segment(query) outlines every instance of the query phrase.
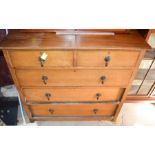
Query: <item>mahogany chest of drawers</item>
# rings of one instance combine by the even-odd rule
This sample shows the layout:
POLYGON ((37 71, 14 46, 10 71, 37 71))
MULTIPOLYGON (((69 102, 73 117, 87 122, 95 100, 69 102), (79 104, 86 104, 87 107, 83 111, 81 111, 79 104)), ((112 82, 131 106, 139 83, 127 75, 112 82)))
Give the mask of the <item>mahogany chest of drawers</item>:
POLYGON ((25 110, 28 116, 31 121, 44 120, 116 120, 117 117, 125 100, 126 96, 146 49, 150 48, 141 36, 135 31, 131 31, 125 34, 105 35, 75 35, 73 34, 59 35, 52 33, 29 33, 19 32, 9 34, 1 43, 0 46, 3 51, 11 73, 21 98, 25 110))

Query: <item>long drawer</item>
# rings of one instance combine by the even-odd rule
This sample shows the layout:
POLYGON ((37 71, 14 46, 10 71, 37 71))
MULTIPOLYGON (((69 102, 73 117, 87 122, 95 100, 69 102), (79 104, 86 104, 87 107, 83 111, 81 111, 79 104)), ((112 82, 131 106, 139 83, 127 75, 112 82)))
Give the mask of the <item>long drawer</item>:
POLYGON ((37 104, 32 105, 34 104, 29 105, 29 108, 31 112, 33 117, 42 116, 46 117, 47 116, 113 116, 117 107, 117 104, 112 104, 113 103, 109 104, 74 104, 41 104, 35 105, 37 104))
POLYGON ((16 50, 14 51, 10 51, 9 55, 10 55, 11 60, 14 67, 38 67, 42 68, 47 66, 56 67, 66 66, 69 67, 73 66, 73 52, 71 51, 44 51, 46 50, 38 51, 29 51, 25 50, 21 51, 16 50))
POLYGON ((138 57, 140 53, 139 51, 126 51, 114 50, 110 50, 104 51, 106 50, 101 51, 95 50, 97 51, 89 51, 85 50, 87 51, 78 51, 77 54, 76 59, 77 57, 77 66, 92 67, 134 67, 136 64, 138 57))
POLYGON ((16 70, 16 74, 20 84, 22 87, 33 86, 119 86, 126 87, 132 74, 132 70, 85 70, 79 69, 81 70, 59 70, 61 69, 55 70, 34 70, 30 69, 28 70, 16 70))
POLYGON ((102 101, 116 101, 120 100, 121 96, 123 95, 124 89, 119 88, 103 87, 91 87, 93 88, 85 87, 55 87, 51 88, 29 88, 23 89, 23 94, 24 92, 27 101, 39 101, 46 102, 44 101, 57 102, 92 102, 97 101, 95 102, 102 101))

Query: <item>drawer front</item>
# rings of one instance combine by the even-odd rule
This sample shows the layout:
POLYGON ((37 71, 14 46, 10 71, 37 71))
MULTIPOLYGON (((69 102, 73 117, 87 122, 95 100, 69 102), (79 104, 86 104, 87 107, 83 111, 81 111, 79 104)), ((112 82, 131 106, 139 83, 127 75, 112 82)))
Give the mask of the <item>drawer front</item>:
POLYGON ((136 64, 136 62, 140 53, 139 51, 78 51, 77 54, 77 66, 84 67, 134 67, 136 64))
POLYGON ((117 104, 112 104, 113 103, 109 104, 47 104, 29 105, 29 109, 31 110, 32 114, 33 117, 42 116, 46 117, 47 116, 113 116, 117 107, 117 104))
POLYGON ((14 67, 39 67, 43 68, 43 67, 62 66, 72 66, 73 64, 73 52, 71 51, 46 51, 42 50, 44 51, 10 51, 9 55, 10 55, 11 60, 14 67))
POLYGON ((62 70, 58 69, 60 70, 16 70, 16 74, 21 86, 25 87, 28 86, 120 86, 124 87, 128 85, 128 82, 132 74, 132 71, 130 70, 83 70, 75 70, 77 71, 71 70, 62 70))
POLYGON ((85 87, 81 88, 75 87, 54 87, 52 88, 40 88, 23 89, 23 91, 25 95, 27 101, 34 101, 49 102, 47 101, 54 102, 90 102, 97 101, 95 102, 102 101, 119 101, 124 91, 124 89, 117 88, 103 87, 105 88, 98 87, 100 88, 92 87, 94 88, 85 87))

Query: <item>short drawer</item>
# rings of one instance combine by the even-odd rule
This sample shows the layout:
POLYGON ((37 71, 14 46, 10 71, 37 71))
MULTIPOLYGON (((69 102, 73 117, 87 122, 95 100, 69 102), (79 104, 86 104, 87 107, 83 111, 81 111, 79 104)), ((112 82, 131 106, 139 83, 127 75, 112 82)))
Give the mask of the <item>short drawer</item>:
POLYGON ((60 70, 62 69, 54 70, 41 70, 37 69, 39 70, 16 70, 16 74, 20 84, 22 87, 33 86, 44 86, 42 87, 51 86, 120 86, 125 87, 127 86, 132 74, 132 70, 107 70, 108 69, 102 70, 76 70, 60 70))
POLYGON ((53 116, 113 116, 116 110, 117 106, 117 104, 112 104, 113 103, 109 104, 44 104, 32 105, 34 104, 29 105, 29 108, 31 112, 33 117, 42 116, 46 117, 53 116))
POLYGON ((85 50, 87 51, 77 51, 77 66, 84 67, 134 67, 136 64, 138 57, 140 53, 139 51, 126 51, 114 50, 104 51, 106 50, 100 51, 89 51, 85 50))
POLYGON ((10 57, 13 65, 15 67, 42 67, 40 68, 48 67, 57 66, 55 67, 62 66, 72 66, 73 64, 73 52, 71 51, 43 51, 45 50, 39 51, 27 51, 23 50, 25 51, 10 51, 9 54, 10 57))
POLYGON ((52 102, 92 102, 97 101, 95 102, 104 101, 116 101, 120 100, 121 96, 123 95, 124 89, 119 88, 103 87, 104 88, 98 87, 91 87, 93 88, 87 87, 54 87, 52 88, 33 88, 29 89, 27 88, 23 89, 23 91, 27 101, 39 101, 43 102, 47 101, 52 102))

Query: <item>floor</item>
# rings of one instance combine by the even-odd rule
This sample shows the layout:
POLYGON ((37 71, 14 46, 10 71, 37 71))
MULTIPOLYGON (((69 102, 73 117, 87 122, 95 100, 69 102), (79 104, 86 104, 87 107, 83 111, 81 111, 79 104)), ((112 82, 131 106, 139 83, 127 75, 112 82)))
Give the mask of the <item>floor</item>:
MULTIPOLYGON (((23 122, 23 121, 20 108, 19 107, 18 118, 18 126, 26 125, 29 126, 140 126, 149 125, 154 126, 155 124, 155 101, 151 101, 153 102, 139 103, 124 103, 120 113, 116 122, 104 121, 68 121, 54 122, 56 121, 50 122, 52 121, 44 122, 37 122, 31 123, 29 122, 27 117, 26 114, 24 114, 25 118, 25 122, 23 122)), ((3 92, 3 95, 10 96, 15 96, 17 92, 15 91, 14 86, 10 86, 4 89, 0 89, 2 90, 0 91, 3 92)), ((0 94, 1 96, 2 94, 0 93, 0 94)))

